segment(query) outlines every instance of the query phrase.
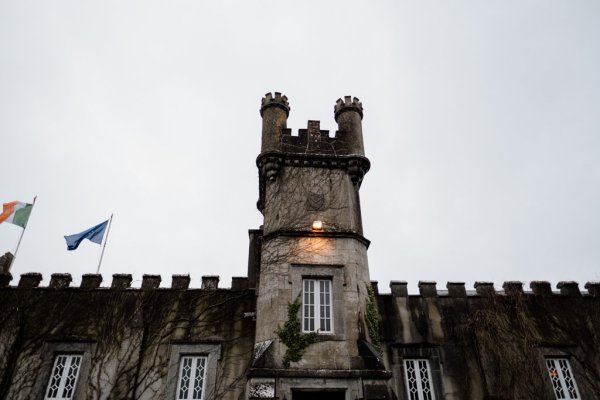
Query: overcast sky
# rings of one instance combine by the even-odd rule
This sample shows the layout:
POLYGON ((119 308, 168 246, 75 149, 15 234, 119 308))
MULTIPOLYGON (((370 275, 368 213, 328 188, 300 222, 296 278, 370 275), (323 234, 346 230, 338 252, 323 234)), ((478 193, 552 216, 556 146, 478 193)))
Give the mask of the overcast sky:
MULTIPOLYGON (((443 290, 447 281, 494 281, 498 289, 505 280, 579 281, 600 280, 600 3, 596 1, 282 1, 5 1, 0 1, 0 128, 2 157, 0 203, 38 199, 12 271, 16 283, 21 272, 42 272, 46 283, 53 272, 71 272, 77 285, 82 274, 95 272, 101 247, 86 240, 77 251, 67 252, 63 235, 78 233, 115 214, 101 271, 108 286, 113 273, 132 273, 137 287, 143 274, 162 274, 163 286, 169 286, 171 274, 191 274, 193 287, 199 287, 201 275, 220 274, 222 287, 230 287, 231 277, 247 275, 248 228, 257 228, 263 221, 255 206, 259 194, 255 158, 260 150, 260 99, 267 91, 281 91, 289 97, 291 111, 287 126, 296 131, 307 126, 307 119, 320 120, 322 129, 336 130, 332 107, 339 96, 354 95, 364 103, 364 145, 372 166, 360 188, 365 236, 372 241, 369 253, 371 279, 379 281, 380 292, 389 292, 389 280, 407 280, 413 293, 419 280, 435 280, 443 290)), ((21 229, 7 223, 0 225, 0 253, 14 251, 21 229)))

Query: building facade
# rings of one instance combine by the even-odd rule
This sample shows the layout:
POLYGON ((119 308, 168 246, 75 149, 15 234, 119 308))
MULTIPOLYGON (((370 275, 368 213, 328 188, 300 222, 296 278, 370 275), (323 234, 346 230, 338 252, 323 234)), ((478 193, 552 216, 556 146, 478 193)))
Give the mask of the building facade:
POLYGON ((203 276, 201 289, 189 289, 190 276, 173 276, 171 288, 160 287, 161 276, 145 275, 140 288, 131 288, 131 275, 114 275, 110 286, 102 287, 102 275, 83 275, 80 287, 72 287, 70 274, 53 274, 48 287, 40 287, 41 274, 24 274, 14 286, 9 272, 0 273, 0 399, 258 399, 317 400, 398 399, 421 400, 452 399, 600 399, 600 283, 588 282, 582 292, 576 282, 561 282, 554 291, 548 282, 532 282, 529 290, 524 290, 521 282, 506 282, 497 290, 491 282, 477 282, 473 290, 466 290, 464 283, 450 282, 441 290, 432 282, 419 282, 419 295, 408 295, 406 281, 391 281, 389 294, 381 294, 369 275, 367 252, 370 243, 363 235, 360 205, 360 186, 371 165, 364 151, 362 131, 363 106, 357 98, 347 97, 338 100, 333 111, 339 129, 332 135, 313 120, 295 136, 286 124, 290 109, 286 96, 268 93, 261 101, 262 145, 257 161, 259 180, 259 199, 257 205, 264 217, 263 226, 249 231, 248 277, 233 278, 229 289, 220 289, 218 276, 203 276))

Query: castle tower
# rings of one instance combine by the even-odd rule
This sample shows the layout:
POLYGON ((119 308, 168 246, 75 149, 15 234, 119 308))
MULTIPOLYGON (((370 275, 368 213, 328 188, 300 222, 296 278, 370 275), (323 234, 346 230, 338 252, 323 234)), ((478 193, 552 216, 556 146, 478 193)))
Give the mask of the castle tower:
POLYGON ((290 110, 287 98, 279 93, 267 94, 263 97, 260 111, 263 121, 261 154, 257 158, 259 173, 259 194, 258 207, 265 217, 262 231, 251 231, 257 262, 250 262, 249 276, 256 276, 257 299, 255 353, 249 381, 249 397, 256 387, 272 387, 274 397, 297 400, 309 395, 314 400, 324 386, 327 391, 323 398, 336 399, 365 398, 364 391, 389 375, 379 360, 377 320, 366 316, 376 306, 369 276, 367 253, 369 242, 363 235, 359 196, 361 182, 370 165, 364 154, 362 131, 363 108, 359 99, 348 96, 338 100, 333 110, 339 129, 332 138, 327 130, 321 130, 319 121, 308 121, 307 129, 300 129, 296 137, 287 126, 287 118, 290 110))

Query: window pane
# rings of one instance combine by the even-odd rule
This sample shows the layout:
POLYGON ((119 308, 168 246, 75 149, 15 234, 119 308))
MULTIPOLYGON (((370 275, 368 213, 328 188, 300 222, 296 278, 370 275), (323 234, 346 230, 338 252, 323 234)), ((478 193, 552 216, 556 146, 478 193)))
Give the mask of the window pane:
POLYGON ((67 372, 64 386, 63 397, 64 399, 68 399, 72 398, 81 362, 82 356, 71 357, 69 368, 67 372))
POLYGON ((58 391, 61 379, 64 369, 66 362, 66 356, 56 356, 55 362, 49 385, 47 394, 46 398, 49 399, 57 398, 58 391))
POLYGON ((196 359, 195 377, 194 382, 194 394, 193 399, 202 399, 203 385, 204 380, 205 366, 206 358, 200 357, 196 359))
POLYGON ((331 327, 330 292, 330 280, 319 280, 320 292, 320 330, 327 332, 331 332, 331 327))
POLYGON ((304 321, 303 330, 306 332, 311 332, 315 330, 315 309, 314 280, 304 280, 304 321))
POLYGON ((570 367, 566 359, 559 359, 558 361, 560 366, 564 382, 571 399, 576 399, 578 398, 576 389, 575 384, 573 378, 571 374, 570 367))
POLYGON ((188 396, 190 380, 192 364, 192 357, 182 357, 181 364, 179 382, 178 399, 188 399, 188 396))
POLYGON ((405 369, 407 384, 407 388, 408 394, 411 400, 418 400, 418 393, 419 391, 417 383, 416 371, 415 366, 416 362, 413 360, 405 360, 405 369))
POLYGON ((419 368, 419 372, 421 380, 421 390, 423 394, 423 399, 427 400, 431 400, 431 389, 428 364, 426 360, 419 360, 418 362, 419 368))

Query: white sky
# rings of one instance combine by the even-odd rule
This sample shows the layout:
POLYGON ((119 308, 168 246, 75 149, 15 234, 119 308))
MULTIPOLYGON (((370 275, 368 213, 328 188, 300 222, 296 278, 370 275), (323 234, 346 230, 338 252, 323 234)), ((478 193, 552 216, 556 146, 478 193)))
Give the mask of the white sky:
MULTIPOLYGON (((372 241, 369 256, 371 276, 385 293, 391 280, 407 280, 413 293, 419 280, 436 280, 440 289, 449 281, 494 281, 498 289, 504 280, 579 280, 600 280, 600 3, 596 1, 326 1, 0 1, 0 147, 2 154, 0 202, 38 200, 12 271, 16 283, 21 272, 42 271, 46 283, 53 272, 70 272, 77 285, 82 274, 95 272, 101 246, 85 241, 77 251, 67 253, 63 235, 77 233, 115 215, 102 268, 105 285, 110 285, 112 273, 132 273, 137 287, 143 274, 162 274, 164 286, 169 286, 171 273, 189 273, 196 288, 202 275, 220 274, 222 287, 229 287, 231 276, 247 275, 247 229, 261 225, 261 216, 254 206, 259 195, 255 159, 260 149, 260 98, 268 91, 281 91, 289 97, 292 110, 287 125, 297 132, 310 119, 320 120, 322 129, 336 130, 332 109, 337 98, 349 94, 361 98, 365 109, 363 125, 366 152, 373 165, 361 188, 365 236, 372 241)), ((21 228, 4 223, 0 227, 0 253, 14 250, 21 228)))

